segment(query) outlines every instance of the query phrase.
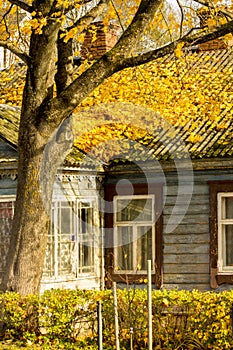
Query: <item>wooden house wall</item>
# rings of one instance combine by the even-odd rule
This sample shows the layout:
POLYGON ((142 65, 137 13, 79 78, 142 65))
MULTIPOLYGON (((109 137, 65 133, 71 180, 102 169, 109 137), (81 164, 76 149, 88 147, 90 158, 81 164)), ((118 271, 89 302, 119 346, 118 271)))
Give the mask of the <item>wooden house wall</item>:
MULTIPOLYGON (((95 223, 99 230, 100 240, 103 234, 102 230, 99 228, 104 225, 101 224, 102 216, 99 216, 99 204, 98 200, 101 193, 102 180, 101 176, 93 175, 89 173, 84 173, 80 171, 70 171, 66 173, 59 174, 55 183, 53 197, 66 199, 70 196, 75 197, 96 197, 97 204, 96 215, 96 220, 99 221, 95 223)), ((95 273, 77 276, 76 280, 65 276, 56 281, 54 279, 42 278, 41 289, 42 292, 47 289, 56 288, 68 288, 75 289, 73 288, 87 289, 99 289, 103 283, 103 268, 102 257, 103 255, 101 249, 97 247, 96 249, 95 268, 95 273)), ((16 171, 11 169, 11 170, 0 169, 0 197, 7 196, 15 196, 16 194, 17 180, 16 171)), ((0 279, 4 272, 4 267, 10 239, 9 234, 1 231, 6 231, 2 229, 0 232, 0 279)))
MULTIPOLYGON (((146 178, 140 175, 140 173, 131 172, 127 174, 126 170, 113 172, 106 177, 106 183, 116 183, 120 179, 127 178, 133 182, 142 183, 149 180, 153 182, 164 182, 164 198, 163 221, 164 225, 163 234, 163 286, 167 288, 171 288, 208 290, 210 289, 209 258, 209 189, 208 181, 212 181, 233 180, 233 169, 225 169, 216 170, 200 170, 194 171, 194 183, 191 201, 183 218, 182 213, 187 197, 187 193, 190 189, 190 179, 184 174, 180 183, 178 185, 178 180, 175 172, 165 172, 165 177, 151 173, 146 178), (167 224, 175 204, 176 204, 174 216, 181 222, 173 231, 169 232, 170 227, 167 224), (183 194, 177 202, 177 194, 178 186, 183 194)), ((98 194, 103 190, 101 175, 98 179, 95 175, 91 176, 83 175, 79 172, 71 178, 68 175, 63 185, 67 193, 78 195, 90 196, 98 194)), ((15 171, 2 170, 0 177, 0 196, 9 195, 14 195, 16 191, 16 178, 15 171)), ((84 281, 80 279, 78 283, 72 284, 72 287, 86 288, 88 284, 96 287, 100 285, 103 266, 100 260, 98 267, 99 272, 97 276, 93 277, 92 281, 88 280, 84 281)), ((0 238, 1 261, 5 251, 4 244, 8 243, 1 237, 0 238)), ((53 283, 46 282, 44 289, 55 287, 53 283)), ((67 287, 67 282, 63 281, 58 287, 67 287)), ((103 221, 103 217, 100 217, 100 226, 104 226, 103 221)), ((102 215, 105 209, 101 209, 102 215)), ((103 197, 103 193, 98 198, 103 197)), ((104 233, 100 230, 100 234, 104 233)))
POLYGON ((177 173, 167 171, 163 180, 161 175, 152 174, 146 177, 140 177, 140 173, 134 173, 120 172, 118 176, 116 172, 109 175, 107 183, 115 183, 120 179, 126 178, 131 181, 140 183, 146 181, 159 182, 165 180, 164 187, 163 229, 163 287, 171 289, 175 288, 192 290, 193 289, 198 289, 202 291, 210 290, 209 257, 209 244, 210 240, 209 225, 209 188, 208 181, 233 180, 233 169, 229 170, 214 170, 204 170, 194 171, 193 189, 190 203, 184 216, 181 211, 186 207, 186 203, 191 187, 190 176, 185 176, 185 171, 178 184, 177 173), (169 220, 175 205, 175 213, 172 214, 180 223, 171 231, 171 227, 167 226, 169 220), (177 200, 178 187, 182 194, 177 200))

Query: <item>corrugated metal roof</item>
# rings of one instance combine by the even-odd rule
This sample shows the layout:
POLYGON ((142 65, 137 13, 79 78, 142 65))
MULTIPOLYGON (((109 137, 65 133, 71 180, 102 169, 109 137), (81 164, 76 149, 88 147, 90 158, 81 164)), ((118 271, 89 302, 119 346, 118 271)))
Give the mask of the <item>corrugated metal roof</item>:
POLYGON ((14 148, 16 149, 17 147, 18 138, 18 134, 20 115, 20 109, 19 107, 4 105, 0 104, 0 137, 3 141, 4 140, 14 148))
MULTIPOLYGON (((125 149, 121 148, 121 153, 113 156, 118 158, 131 159, 137 157, 143 160, 149 159, 152 156, 159 160, 168 160, 174 158, 183 158, 190 157, 193 159, 228 158, 233 156, 233 139, 232 135, 233 131, 233 74, 232 70, 233 54, 233 49, 228 50, 208 51, 194 53, 196 59, 188 61, 184 70, 179 70, 180 76, 187 74, 188 70, 198 70, 200 67, 205 68, 209 71, 216 70, 226 74, 222 76, 222 81, 221 85, 222 89, 227 92, 228 100, 228 107, 220 110, 218 123, 214 123, 204 116, 194 120, 197 126, 194 130, 191 122, 189 121, 181 126, 171 126, 171 128, 158 128, 144 140, 135 138, 135 142, 142 145, 142 148, 135 149, 130 143, 125 149), (193 141, 190 137, 191 133, 193 137, 193 141)), ((5 105, 0 105, 0 137, 11 145, 17 147, 17 134, 19 123, 19 108, 5 105)), ((66 159, 67 165, 77 166, 83 158, 83 153, 75 147, 66 159)), ((162 59, 159 64, 171 68, 175 65, 179 64, 179 60, 173 55, 162 59)), ((211 83, 211 75, 207 77, 206 84, 211 83)), ((187 57, 193 55, 193 53, 189 53, 187 57)), ((175 70, 172 74, 177 74, 175 70)))

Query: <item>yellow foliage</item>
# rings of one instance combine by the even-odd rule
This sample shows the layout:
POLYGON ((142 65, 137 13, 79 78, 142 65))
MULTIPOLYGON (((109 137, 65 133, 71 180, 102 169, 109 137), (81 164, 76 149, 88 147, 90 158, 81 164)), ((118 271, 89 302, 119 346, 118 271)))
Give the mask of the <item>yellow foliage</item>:
MULTIPOLYGON (((230 65, 221 70, 221 65, 217 64, 216 57, 213 53, 181 55, 183 43, 177 45, 175 55, 135 68, 130 68, 113 75, 91 93, 76 110, 81 118, 75 122, 76 146, 87 152, 98 146, 103 142, 107 142, 111 140, 122 140, 129 139, 137 143, 143 140, 142 144, 149 143, 158 125, 154 119, 155 114, 161 117, 157 119, 158 124, 163 120, 176 127, 187 127, 190 134, 188 140, 193 148, 197 144, 202 142, 203 134, 197 130, 206 122, 204 131, 211 128, 219 130, 227 129, 229 124, 233 117, 233 97, 232 93, 233 85, 232 69, 230 65), (109 120, 104 116, 105 110, 97 113, 96 106, 114 105, 120 103, 135 106, 135 110, 131 109, 124 112, 115 110, 109 110, 109 120), (143 120, 143 111, 140 118, 136 111, 141 106, 154 113, 148 114, 143 120)), ((1 90, 0 103, 5 103, 17 105, 21 104, 24 81, 25 68, 17 71, 17 84, 13 83, 16 74, 12 71, 4 71, 0 73, 1 90)), ((77 77, 91 65, 86 60, 76 73, 77 77)), ((45 22, 42 21, 42 28, 39 22, 34 23, 35 28, 42 29, 45 22)), ((71 31, 66 38, 76 34, 71 31)), ((125 143, 124 148, 131 147, 125 143)), ((172 129, 170 137, 174 137, 172 129)), ((116 149, 120 145, 115 144, 116 149)))
POLYGON ((184 45, 184 43, 182 42, 180 43, 178 43, 176 49, 174 51, 176 57, 178 58, 182 57, 184 53, 183 53, 182 49, 184 45))

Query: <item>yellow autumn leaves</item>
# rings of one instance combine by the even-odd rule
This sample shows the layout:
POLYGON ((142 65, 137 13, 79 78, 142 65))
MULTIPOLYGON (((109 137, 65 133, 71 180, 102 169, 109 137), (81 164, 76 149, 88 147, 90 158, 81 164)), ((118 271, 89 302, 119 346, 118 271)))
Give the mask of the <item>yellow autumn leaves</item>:
MULTIPOLYGON (((232 108, 233 102, 232 92, 233 84, 233 75, 230 63, 231 58, 228 51, 197 53, 187 55, 182 50, 182 44, 177 47, 174 57, 173 55, 157 62, 152 62, 142 67, 132 68, 116 74, 95 90, 82 104, 81 108, 86 108, 107 103, 130 103, 136 106, 143 106, 152 110, 176 127, 184 127, 188 130, 190 135, 188 141, 194 144, 200 143, 207 129, 215 128, 220 129, 227 128, 233 116, 232 108), (206 122, 206 127, 197 131, 204 122, 206 122), (225 69, 222 69, 221 60, 224 60, 225 69), (225 63, 229 61, 228 65, 225 63)), ((92 146, 97 142, 104 141, 108 134, 106 124, 103 129, 98 128, 98 136, 95 128, 92 131, 92 137, 93 141, 92 146)), ((115 131, 122 135, 127 122, 124 127, 123 124, 120 132, 118 124, 115 131)), ((88 149, 92 145, 82 142, 82 149, 88 149)), ((152 122, 145 116, 144 126, 152 122)), ((136 140, 140 139, 140 133, 137 138, 135 134, 131 139, 136 140)), ((77 121, 77 125, 82 126, 82 121, 77 121)), ((137 116, 135 119, 135 126, 139 120, 137 116)), ((135 133, 137 134, 139 130, 134 129, 135 133)), ((154 118, 150 114, 149 118, 154 118)))

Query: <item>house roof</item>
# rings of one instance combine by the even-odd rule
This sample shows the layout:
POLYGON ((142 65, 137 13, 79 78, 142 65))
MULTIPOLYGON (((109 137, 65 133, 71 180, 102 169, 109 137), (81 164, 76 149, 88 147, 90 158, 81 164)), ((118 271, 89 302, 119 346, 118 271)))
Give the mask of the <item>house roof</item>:
POLYGON ((20 108, 16 106, 12 106, 4 105, 0 104, 0 138, 4 141, 5 141, 11 146, 15 149, 17 148, 17 144, 18 132, 19 124, 20 108))
MULTIPOLYGON (((18 133, 20 117, 20 107, 16 106, 11 106, 4 104, 0 104, 0 163, 12 161, 17 161, 17 155, 18 133)), ((80 164, 80 162, 86 163, 88 167, 93 166, 93 160, 85 158, 84 153, 79 150, 74 146, 71 150, 70 154, 66 157, 65 164, 71 166, 76 166, 80 164)))
MULTIPOLYGON (((105 163, 117 158, 128 160, 138 159, 145 160, 153 157, 159 160, 165 160, 190 157, 194 159, 209 158, 228 158, 233 156, 233 140, 232 136, 233 128, 233 76, 232 67, 233 53, 232 49, 201 52, 189 52, 179 59, 175 54, 164 58, 157 62, 152 62, 144 66, 133 69, 127 69, 125 73, 120 72, 111 77, 87 98, 79 109, 75 121, 75 127, 74 131, 75 139, 74 147, 66 160, 67 165, 75 166, 83 162, 84 155, 88 154, 88 160, 92 162, 96 160, 105 163)), ((0 137, 12 145, 17 146, 17 133, 20 109, 4 105, 0 105, 0 137)), ((7 103, 9 95, 9 89, 14 89, 17 78, 22 80, 23 66, 17 73, 19 78, 14 77, 5 84, 8 92, 2 94, 2 101, 7 103)))

